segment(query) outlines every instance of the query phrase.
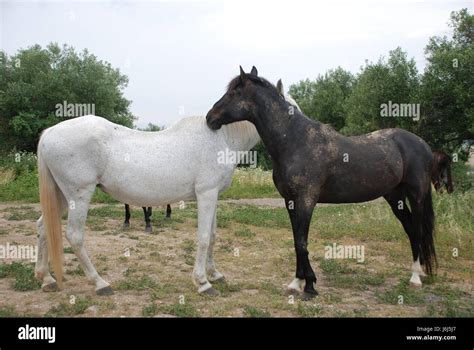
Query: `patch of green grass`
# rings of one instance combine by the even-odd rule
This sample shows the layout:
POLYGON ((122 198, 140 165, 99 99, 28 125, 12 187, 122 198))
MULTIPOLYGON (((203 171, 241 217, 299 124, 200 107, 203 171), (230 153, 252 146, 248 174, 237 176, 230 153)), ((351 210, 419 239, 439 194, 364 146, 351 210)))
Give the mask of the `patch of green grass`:
POLYGON ((232 240, 230 239, 224 239, 219 242, 220 244, 218 245, 219 249, 227 253, 229 253, 233 252, 234 248, 234 245, 232 240))
POLYGON ((41 213, 32 209, 27 208, 23 209, 22 207, 18 208, 15 208, 10 214, 7 218, 7 220, 15 221, 28 220, 34 221, 38 220, 41 215, 41 213))
POLYGON ((63 250, 64 254, 74 254, 74 252, 72 248, 73 247, 64 247, 63 250))
POLYGON ((142 313, 141 311, 142 316, 151 316, 155 315, 158 311, 158 307, 156 303, 152 302, 142 308, 142 313))
POLYGON ((92 300, 88 297, 85 298, 81 297, 77 297, 74 299, 74 303, 68 302, 61 302, 60 304, 49 309, 45 315, 45 317, 58 317, 73 316, 83 314, 92 304, 92 300))
POLYGON ((26 291, 39 289, 41 287, 41 283, 35 278, 34 273, 34 269, 33 265, 29 264, 25 264, 17 262, 14 262, 10 264, 4 264, 0 265, 0 278, 11 277, 15 279, 12 284, 12 288, 17 291, 26 291))
POLYGON ((70 269, 66 270, 66 274, 74 276, 85 276, 85 274, 83 270, 80 265, 77 265, 75 269, 70 269))
POLYGON ((159 300, 165 298, 174 293, 178 293, 179 290, 174 283, 169 284, 165 283, 164 284, 160 284, 154 287, 150 295, 150 300, 152 301, 159 300))
POLYGON ((134 274, 138 272, 138 269, 134 266, 129 266, 123 273, 123 274, 125 277, 129 277, 134 274))
POLYGON ((156 288, 157 284, 157 283, 147 275, 144 275, 140 277, 130 277, 124 280, 123 280, 116 282, 115 287, 118 290, 134 290, 139 291, 156 288))
POLYGON ((35 203, 39 202, 39 192, 38 177, 36 169, 32 171, 28 171, 21 174, 17 176, 14 180, 0 186, 0 201, 4 202, 7 201, 21 201, 31 203, 35 203))
POLYGON ((328 283, 333 287, 342 288, 356 288, 362 290, 368 289, 368 286, 377 286, 382 285, 385 281, 385 277, 383 274, 379 273, 372 274, 362 269, 355 269, 349 266, 347 262, 346 263, 333 259, 322 259, 320 262, 320 267, 327 276, 328 283))
POLYGON ((227 199, 231 198, 235 199, 244 198, 277 198, 280 196, 274 185, 272 178, 272 171, 265 171, 259 168, 251 169, 253 168, 237 168, 234 174, 232 183, 229 189, 220 195, 220 199, 227 199))
POLYGON ((174 303, 176 304, 169 305, 162 308, 163 312, 167 314, 173 315, 179 317, 199 317, 199 314, 196 308, 192 305, 188 303, 183 304, 179 303, 174 303))
POLYGON ((381 274, 368 274, 361 271, 353 274, 343 274, 331 276, 328 281, 331 286, 339 288, 356 288, 360 290, 365 290, 369 289, 369 286, 378 286, 382 285, 385 281, 385 277, 381 274))
POLYGON ((400 296, 403 297, 403 305, 421 305, 425 303, 426 299, 424 293, 420 290, 415 290, 415 288, 411 288, 407 279, 403 279, 397 284, 393 286, 388 288, 382 292, 376 292, 376 296, 379 302, 387 304, 392 304, 394 305, 399 304, 400 296))
POLYGON ((218 290, 221 294, 222 297, 226 297, 233 293, 241 291, 242 289, 241 285, 235 283, 231 283, 225 282, 227 283, 217 283, 213 284, 213 287, 218 290))
POLYGON ((234 235, 238 237, 251 238, 255 236, 255 232, 254 234, 248 227, 242 227, 242 228, 236 231, 235 231, 234 235))
POLYGON ((338 260, 332 259, 322 259, 319 265, 323 272, 330 274, 352 273, 355 271, 349 267, 338 260))
POLYGON ((282 208, 256 208, 253 206, 245 206, 230 204, 220 206, 221 210, 218 210, 217 217, 218 225, 220 220, 235 222, 246 225, 252 225, 260 227, 277 228, 286 228, 290 229, 291 225, 289 219, 286 209, 282 208))
POLYGON ((1 230, 0 228, 0 235, 4 235, 8 234, 8 231, 7 230, 2 228, 1 230))
MULTIPOLYGON (((89 220, 92 221, 87 223, 88 228, 92 231, 106 231, 107 229, 107 228, 104 222, 100 222, 95 220, 89 220)), ((103 221, 102 219, 101 221, 103 221)))
POLYGON ((98 188, 96 188, 95 192, 92 198, 92 202, 95 203, 108 203, 110 204, 119 202, 98 188))
POLYGON ((341 303, 342 301, 342 297, 339 296, 339 295, 332 293, 328 294, 325 294, 323 297, 325 301, 329 304, 334 304, 341 303))
POLYGON ((268 311, 251 306, 244 306, 243 310, 244 316, 252 318, 269 318, 272 316, 271 315, 268 311))
POLYGON ((260 285, 260 289, 264 290, 274 295, 279 296, 277 295, 282 295, 283 292, 281 288, 269 282, 262 282, 260 285))
POLYGON ((88 217, 93 217, 112 218, 120 218, 124 217, 124 207, 123 209, 118 207, 114 205, 102 205, 104 206, 99 206, 94 208, 90 208, 88 212, 88 217))
POLYGON ((192 240, 186 239, 181 245, 184 251, 185 264, 192 266, 194 265, 194 260, 195 244, 192 240))
POLYGON ((298 302, 297 311, 298 315, 302 317, 315 317, 319 316, 322 311, 322 307, 319 305, 309 305, 303 302, 298 302))

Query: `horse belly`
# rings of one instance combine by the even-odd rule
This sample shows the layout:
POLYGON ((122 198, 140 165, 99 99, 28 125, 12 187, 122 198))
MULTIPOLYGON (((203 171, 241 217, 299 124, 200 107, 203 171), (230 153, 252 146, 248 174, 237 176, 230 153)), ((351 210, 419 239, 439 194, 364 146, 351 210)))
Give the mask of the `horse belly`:
POLYGON ((325 203, 352 203, 363 202, 373 200, 391 192, 400 183, 402 176, 402 172, 384 171, 375 171, 371 174, 358 177, 351 175, 358 173, 348 172, 343 176, 331 176, 321 188, 320 196, 318 202, 325 203))
POLYGON ((178 202, 177 201, 194 199, 195 195, 194 186, 194 178, 191 176, 179 177, 177 176, 172 180, 167 176, 156 174, 145 175, 139 172, 135 174, 121 174, 126 176, 115 178, 108 177, 106 181, 101 182, 100 187, 102 190, 110 195, 115 199, 121 202, 139 206, 155 206, 178 202))

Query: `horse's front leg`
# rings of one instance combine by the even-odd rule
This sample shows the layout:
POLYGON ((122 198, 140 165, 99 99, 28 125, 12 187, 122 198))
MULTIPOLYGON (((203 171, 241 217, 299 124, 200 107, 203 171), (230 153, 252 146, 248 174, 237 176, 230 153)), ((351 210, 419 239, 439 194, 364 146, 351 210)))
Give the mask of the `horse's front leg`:
POLYGON ((216 218, 217 210, 215 210, 212 226, 210 238, 210 242, 208 250, 207 267, 206 267, 208 279, 212 282, 225 282, 225 276, 216 269, 214 260, 213 256, 213 252, 215 241, 217 225, 217 220, 216 218))
POLYGON ((304 286, 302 298, 305 300, 312 299, 318 294, 314 287, 316 283, 317 279, 309 260, 309 253, 307 248, 308 242, 308 236, 309 228, 313 211, 316 204, 316 200, 314 197, 302 196, 302 198, 298 198, 293 203, 291 199, 286 200, 288 210, 292 224, 297 263, 296 268, 296 277, 288 287, 291 290, 295 290, 299 291, 304 281, 304 286))
POLYGON ((219 294, 219 292, 213 288, 207 278, 206 267, 211 238, 212 228, 216 210, 218 191, 215 189, 197 193, 198 217, 198 240, 196 258, 193 273, 193 282, 198 288, 198 292, 201 293, 213 296, 219 294))

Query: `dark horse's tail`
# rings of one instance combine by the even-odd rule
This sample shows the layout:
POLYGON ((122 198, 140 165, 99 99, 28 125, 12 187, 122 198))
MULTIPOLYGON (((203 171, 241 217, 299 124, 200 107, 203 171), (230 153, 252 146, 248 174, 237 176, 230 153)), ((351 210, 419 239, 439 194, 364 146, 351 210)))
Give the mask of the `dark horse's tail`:
POLYGON ((448 193, 453 193, 453 188, 451 170, 451 166, 452 160, 450 156, 446 153, 440 150, 433 150, 433 163, 430 176, 433 184, 437 192, 440 192, 444 184, 448 193), (443 177, 446 176, 446 179, 443 177))
POLYGON ((437 265, 437 261, 435 248, 434 243, 434 230, 435 218, 433 208, 431 189, 431 185, 427 194, 424 200, 423 211, 423 229, 420 248, 421 248, 421 262, 424 266, 425 272, 429 275, 433 275, 436 269, 437 265))

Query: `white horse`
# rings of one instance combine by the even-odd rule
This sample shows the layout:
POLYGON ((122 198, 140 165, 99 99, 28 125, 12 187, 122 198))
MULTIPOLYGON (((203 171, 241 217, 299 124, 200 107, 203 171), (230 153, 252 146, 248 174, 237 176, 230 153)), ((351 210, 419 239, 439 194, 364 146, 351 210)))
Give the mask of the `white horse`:
POLYGON ((63 248, 61 228, 61 216, 68 209, 66 236, 88 279, 95 284, 95 292, 100 295, 108 295, 113 293, 109 283, 100 277, 90 259, 83 244, 84 231, 90 200, 97 186, 120 202, 141 206, 157 206, 182 200, 197 199, 198 215, 198 240, 195 264, 192 278, 200 293, 211 295, 219 294, 210 283, 224 280, 224 276, 217 270, 213 258, 213 251, 216 229, 216 206, 219 193, 227 189, 231 183, 236 164, 218 162, 218 152, 227 150, 235 152, 248 151, 261 139, 252 123, 245 121, 226 125, 216 132, 207 127, 205 117, 191 117, 182 119, 170 128, 157 132, 144 132, 130 129, 110 122, 103 118, 90 115, 62 122, 44 131, 38 145, 38 162, 40 186, 40 198, 42 215, 38 221, 38 258, 35 269, 36 275, 42 282, 42 291, 55 291, 62 287, 63 261, 63 248), (50 274, 48 264, 48 253, 50 258, 57 281, 50 274))

